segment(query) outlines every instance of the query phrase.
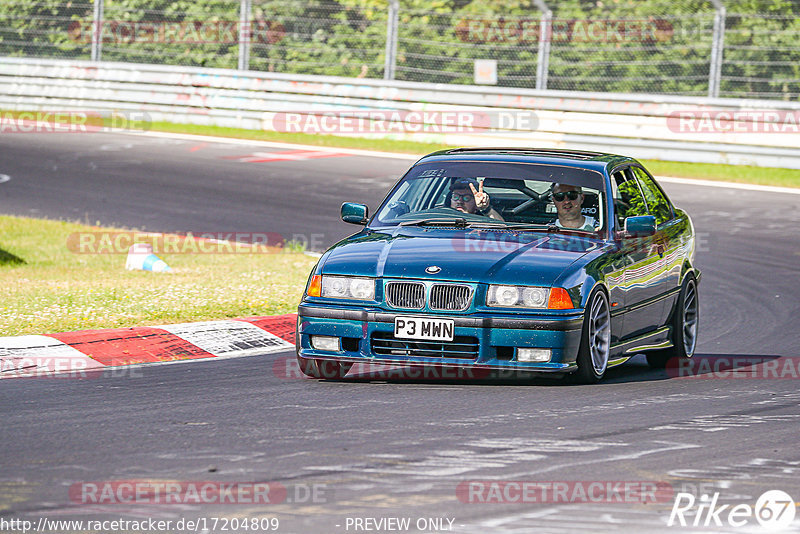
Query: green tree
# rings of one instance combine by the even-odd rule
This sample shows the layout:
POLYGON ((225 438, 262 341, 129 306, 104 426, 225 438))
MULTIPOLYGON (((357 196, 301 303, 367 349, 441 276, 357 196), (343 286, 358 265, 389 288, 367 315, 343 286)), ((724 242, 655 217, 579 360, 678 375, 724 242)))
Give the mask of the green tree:
MULTIPOLYGON (((707 95, 714 9, 710 0, 546 0, 554 11, 548 89, 694 95, 707 95)), ((400 0, 396 79, 423 82, 473 84, 475 59, 496 59, 499 87, 535 88, 541 13, 530 0, 400 0)), ((253 0, 253 36, 250 68, 275 72, 381 78, 384 70, 388 0, 253 0)), ((238 65, 239 0, 106 0, 103 51, 104 60, 233 68, 238 65), (126 38, 126 28, 139 28, 148 25, 199 30, 218 24, 218 39, 197 43, 173 31, 171 38, 126 38)), ((800 99, 800 0, 725 0, 728 14, 721 92, 722 96, 800 99)), ((11 0, 0 2, 0 55, 28 57, 88 58, 90 54, 92 0, 11 0)))
POLYGON ((11 0, 0 2, 0 54, 6 56, 29 57, 45 57, 87 59, 90 57, 90 42, 75 36, 75 21, 83 19, 91 20, 93 9, 92 1, 83 1, 65 2, 61 0, 39 0, 28 2, 11 0))

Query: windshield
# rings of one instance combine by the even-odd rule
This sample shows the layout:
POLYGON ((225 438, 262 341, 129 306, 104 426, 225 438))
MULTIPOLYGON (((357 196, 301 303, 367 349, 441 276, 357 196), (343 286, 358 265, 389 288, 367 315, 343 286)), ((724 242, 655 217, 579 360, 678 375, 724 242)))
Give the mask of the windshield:
POLYGON ((457 226, 523 227, 552 226, 580 231, 598 232, 605 228, 604 197, 604 180, 599 172, 570 167, 536 164, 460 161, 441 161, 417 165, 400 181, 378 210, 372 226, 421 225, 439 225, 451 223, 457 226))

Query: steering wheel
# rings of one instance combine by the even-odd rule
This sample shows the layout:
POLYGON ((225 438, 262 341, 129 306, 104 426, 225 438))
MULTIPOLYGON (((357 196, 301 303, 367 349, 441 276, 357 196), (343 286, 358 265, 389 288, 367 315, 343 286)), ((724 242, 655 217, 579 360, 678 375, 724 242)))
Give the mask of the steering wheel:
POLYGON ((408 205, 405 201, 396 201, 391 203, 388 207, 389 212, 392 216, 392 218, 396 218, 406 214, 410 212, 410 209, 408 205))
POLYGON ((546 203, 548 202, 550 195, 549 191, 540 194, 526 186, 519 189, 525 194, 530 197, 528 200, 510 210, 511 214, 515 215, 515 216, 526 211, 539 204, 546 203))

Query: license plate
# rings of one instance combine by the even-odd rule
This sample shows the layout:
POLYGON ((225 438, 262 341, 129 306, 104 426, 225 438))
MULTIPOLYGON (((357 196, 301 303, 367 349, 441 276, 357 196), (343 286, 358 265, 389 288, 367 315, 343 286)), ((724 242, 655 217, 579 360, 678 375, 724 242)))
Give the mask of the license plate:
POLYGON ((396 317, 395 322, 394 335, 396 338, 438 341, 452 341, 454 338, 454 320, 450 319, 422 318, 423 317, 396 317))

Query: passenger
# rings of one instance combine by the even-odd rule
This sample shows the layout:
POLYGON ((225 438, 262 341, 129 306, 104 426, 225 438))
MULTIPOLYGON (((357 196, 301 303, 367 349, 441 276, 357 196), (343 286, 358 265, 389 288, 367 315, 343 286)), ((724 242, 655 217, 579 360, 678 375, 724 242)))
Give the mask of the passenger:
POLYGON ((502 216, 490 206, 490 198, 488 194, 483 191, 483 180, 479 181, 474 178, 458 178, 451 184, 450 201, 450 207, 456 210, 466 213, 487 216, 491 218, 503 221, 502 216))
POLYGON ((582 214, 581 209, 584 199, 581 187, 565 184, 553 183, 551 187, 551 196, 557 209, 558 217, 554 224, 562 228, 577 229, 589 231, 595 231, 595 227, 598 222, 592 217, 587 217, 582 214))

